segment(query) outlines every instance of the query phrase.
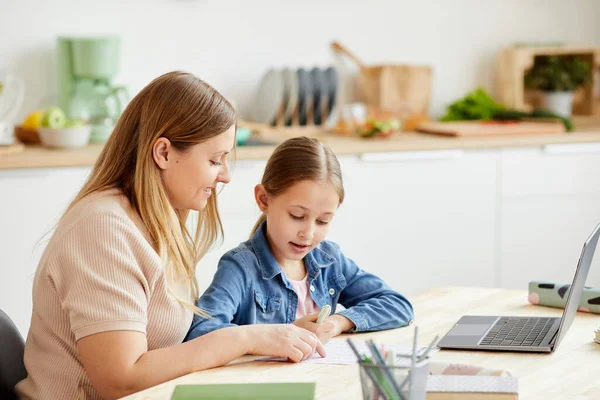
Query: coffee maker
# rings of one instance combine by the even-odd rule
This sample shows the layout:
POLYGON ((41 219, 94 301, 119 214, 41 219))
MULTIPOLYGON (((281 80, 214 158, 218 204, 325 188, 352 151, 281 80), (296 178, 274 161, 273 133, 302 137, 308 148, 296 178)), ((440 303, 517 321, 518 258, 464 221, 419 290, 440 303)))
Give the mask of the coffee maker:
POLYGON ((111 83, 118 71, 120 44, 120 39, 114 35, 104 37, 57 37, 57 63, 59 95, 59 105, 66 113, 70 119, 79 120, 91 125, 92 129, 90 143, 102 143, 107 140, 124 108, 129 100, 127 89, 123 86, 115 86, 111 83))

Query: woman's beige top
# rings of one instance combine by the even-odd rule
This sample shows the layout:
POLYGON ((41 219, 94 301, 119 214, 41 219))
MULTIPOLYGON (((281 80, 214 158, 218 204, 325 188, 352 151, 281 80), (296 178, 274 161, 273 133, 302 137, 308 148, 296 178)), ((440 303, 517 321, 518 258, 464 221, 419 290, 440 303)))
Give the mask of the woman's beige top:
MULTIPOLYGON (((25 349, 25 361, 28 377, 17 385, 16 390, 21 397, 36 399, 100 399, 99 395, 94 388, 79 359, 76 343, 81 338, 101 332, 120 330, 137 331, 146 334, 148 350, 172 346, 182 342, 191 324, 192 312, 180 304, 167 290, 163 263, 148 241, 140 219, 132 209, 126 197, 115 189, 89 196, 77 204, 58 225, 40 261, 33 284, 33 312, 25 349)), ((175 289, 179 295, 187 292, 181 284, 175 289)))

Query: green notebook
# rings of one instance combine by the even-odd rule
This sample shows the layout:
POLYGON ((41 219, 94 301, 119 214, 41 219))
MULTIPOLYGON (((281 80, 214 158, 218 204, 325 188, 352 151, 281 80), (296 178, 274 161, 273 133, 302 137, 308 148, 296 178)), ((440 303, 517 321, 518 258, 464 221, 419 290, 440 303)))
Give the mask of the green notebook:
POLYGON ((177 385, 170 400, 190 400, 194 399, 211 400, 287 400, 314 400, 315 386, 315 382, 303 382, 301 383, 257 383, 235 384, 216 384, 194 385, 177 385))

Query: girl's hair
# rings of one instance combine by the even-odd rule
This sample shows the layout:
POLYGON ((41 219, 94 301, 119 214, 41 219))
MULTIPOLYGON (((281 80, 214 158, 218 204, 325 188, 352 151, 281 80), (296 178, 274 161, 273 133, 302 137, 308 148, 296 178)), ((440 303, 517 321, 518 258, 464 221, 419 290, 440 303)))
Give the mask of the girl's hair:
MULTIPOLYGON (((215 196, 210 196, 206 207, 198 213, 198 218, 194 236, 187 228, 185 223, 190 210, 176 210, 171 206, 161 179, 160 171, 153 158, 153 145, 160 136, 168 139, 173 147, 184 152, 192 147, 224 132, 236 123, 236 113, 233 107, 219 92, 197 77, 189 73, 174 71, 156 78, 134 97, 124 111, 96 162, 90 175, 83 187, 69 206, 67 212, 87 195, 113 188, 120 189, 140 217, 150 236, 152 246, 162 259, 169 285, 175 279, 186 284, 189 294, 195 300, 200 296, 195 272, 197 263, 214 243, 222 239, 223 230, 215 196)), ((203 317, 208 315, 186 299, 182 299, 168 286, 171 293, 181 303, 203 317)))
MULTIPOLYGON (((345 196, 341 171, 338 159, 329 147, 316 139, 301 136, 289 139, 282 143, 276 148, 267 162, 261 183, 267 193, 273 197, 281 194, 296 183, 304 180, 327 181, 331 183, 339 196, 339 204, 343 202, 345 196)), ((266 218, 263 212, 253 228, 250 236, 252 237, 256 231, 266 218)))

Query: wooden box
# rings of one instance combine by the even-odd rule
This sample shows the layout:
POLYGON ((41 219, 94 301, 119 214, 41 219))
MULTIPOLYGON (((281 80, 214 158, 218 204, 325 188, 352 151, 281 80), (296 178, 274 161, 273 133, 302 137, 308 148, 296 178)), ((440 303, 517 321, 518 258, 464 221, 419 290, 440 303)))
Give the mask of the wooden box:
POLYGON ((578 55, 591 64, 592 84, 575 91, 573 103, 573 116, 600 116, 600 61, 600 47, 575 47, 566 46, 562 47, 511 47, 502 49, 498 57, 496 75, 496 100, 504 104, 507 108, 520 110, 528 112, 541 105, 542 98, 540 91, 526 89, 524 85, 524 77, 526 72, 533 67, 536 56, 560 55, 578 55))

